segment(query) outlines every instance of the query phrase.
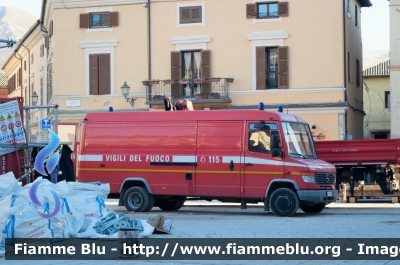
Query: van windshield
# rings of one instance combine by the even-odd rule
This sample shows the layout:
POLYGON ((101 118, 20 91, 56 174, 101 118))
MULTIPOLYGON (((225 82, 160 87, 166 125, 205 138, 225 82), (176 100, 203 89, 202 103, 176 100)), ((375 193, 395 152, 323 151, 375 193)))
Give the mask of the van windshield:
POLYGON ((309 127, 305 124, 290 122, 282 122, 283 132, 284 130, 285 139, 288 149, 288 153, 290 157, 313 159, 317 159, 313 140, 309 127))

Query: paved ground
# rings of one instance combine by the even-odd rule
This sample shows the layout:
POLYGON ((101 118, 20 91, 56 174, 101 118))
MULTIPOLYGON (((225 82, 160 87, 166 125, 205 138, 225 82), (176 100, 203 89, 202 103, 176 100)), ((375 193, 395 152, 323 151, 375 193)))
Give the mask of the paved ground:
MULTIPOLYGON (((367 203, 363 202, 352 204, 338 202, 331 204, 320 214, 306 215, 300 209, 294 217, 284 218, 275 216, 271 213, 264 213, 262 205, 248 205, 248 209, 242 211, 239 204, 221 204, 217 202, 186 202, 184 207, 176 212, 163 212, 156 207, 149 213, 154 214, 162 214, 173 219, 173 228, 170 234, 153 234, 151 238, 400 238, 400 204, 394 204, 386 202, 367 203)), ((268 264, 400 264, 398 261, 284 261, 268 261, 268 264)), ((166 264, 266 264, 266 261, 152 261, 134 261, 138 264, 156 264, 160 263, 166 264)), ((131 261, 74 261, 74 264, 124 264, 131 261)), ((118 207, 116 200, 107 200, 107 207, 121 213, 126 213, 125 207, 118 207)), ((29 264, 68 264, 72 261, 30 261, 29 264)), ((127 213, 129 217, 142 220, 147 219, 148 213, 127 213)), ((5 261, 3 256, 0 260, 0 264, 25 264, 25 261, 5 261)))

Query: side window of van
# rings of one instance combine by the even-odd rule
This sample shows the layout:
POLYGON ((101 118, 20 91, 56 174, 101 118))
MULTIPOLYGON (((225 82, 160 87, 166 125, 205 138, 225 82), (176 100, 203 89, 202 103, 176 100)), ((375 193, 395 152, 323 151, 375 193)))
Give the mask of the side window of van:
POLYGON ((277 125, 275 124, 267 124, 262 128, 256 128, 255 124, 249 124, 249 128, 248 149, 250 152, 254 152, 266 154, 270 154, 271 148, 270 149, 270 144, 271 130, 277 130, 277 125))

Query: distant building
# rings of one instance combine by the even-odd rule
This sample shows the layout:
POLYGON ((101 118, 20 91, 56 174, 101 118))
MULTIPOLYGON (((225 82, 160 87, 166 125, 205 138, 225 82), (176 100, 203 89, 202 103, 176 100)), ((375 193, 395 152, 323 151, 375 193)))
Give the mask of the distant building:
POLYGON ((390 117, 391 113, 390 96, 390 71, 389 73, 390 58, 363 70, 363 92, 364 110, 366 114, 364 117, 364 139, 385 139, 390 138, 390 117))
POLYGON ((8 80, 7 75, 3 72, 0 71, 0 97, 8 97, 8 80))

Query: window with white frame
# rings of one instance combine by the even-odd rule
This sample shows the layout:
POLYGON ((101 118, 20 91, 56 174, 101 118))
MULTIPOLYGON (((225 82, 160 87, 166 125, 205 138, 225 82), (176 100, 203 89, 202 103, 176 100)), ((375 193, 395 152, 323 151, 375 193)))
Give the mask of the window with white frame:
POLYGON ((118 46, 118 40, 114 39, 107 39, 105 40, 94 40, 82 41, 80 44, 81 48, 85 49, 85 95, 112 95, 115 93, 114 88, 114 47, 118 46))
POLYGON ((266 19, 284 17, 288 16, 288 2, 268 1, 262 1, 258 2, 249 4, 246 5, 246 17, 248 18, 261 19, 266 19))
POLYGON ((119 12, 114 12, 112 7, 100 7, 98 8, 87 8, 85 13, 80 14, 79 19, 79 27, 86 29, 86 33, 101 31, 106 31, 113 32, 113 27, 117 27, 119 24, 119 12))
POLYGON ((205 3, 203 2, 198 2, 200 3, 184 4, 177 4, 177 28, 183 27, 194 26, 200 26, 204 27, 205 25, 205 3))

